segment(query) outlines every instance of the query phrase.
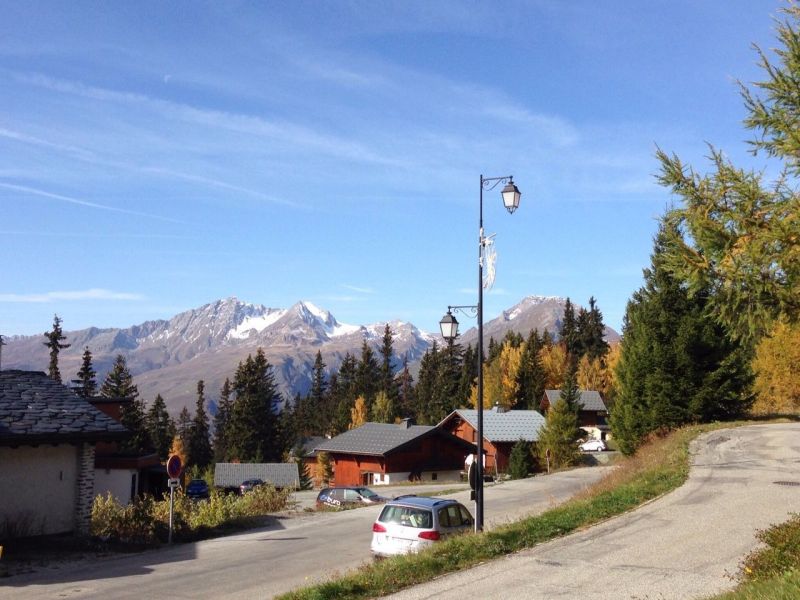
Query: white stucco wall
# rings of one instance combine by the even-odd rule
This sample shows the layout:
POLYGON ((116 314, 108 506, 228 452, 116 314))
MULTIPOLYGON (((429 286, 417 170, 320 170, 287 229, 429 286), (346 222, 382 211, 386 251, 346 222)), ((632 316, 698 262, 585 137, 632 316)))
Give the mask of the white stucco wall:
POLYGON ((95 470, 95 477, 94 496, 101 495, 105 496, 110 492, 120 504, 128 504, 131 500, 131 482, 133 474, 138 476, 137 470, 123 469, 104 469, 100 468, 95 470))
MULTIPOLYGON (((427 471, 423 471, 420 475, 419 481, 424 482, 461 482, 461 471, 439 471, 433 472, 427 471), (435 472, 436 478, 432 478, 435 472)), ((408 483, 410 472, 398 472, 394 473, 388 473, 383 475, 380 481, 374 481, 373 485, 383 485, 404 483, 408 483)))
POLYGON ((73 531, 75 526, 78 461, 78 447, 71 445, 24 447, 15 448, 0 447, 0 528, 5 528, 7 523, 18 528, 15 535, 33 535, 59 533, 73 531))

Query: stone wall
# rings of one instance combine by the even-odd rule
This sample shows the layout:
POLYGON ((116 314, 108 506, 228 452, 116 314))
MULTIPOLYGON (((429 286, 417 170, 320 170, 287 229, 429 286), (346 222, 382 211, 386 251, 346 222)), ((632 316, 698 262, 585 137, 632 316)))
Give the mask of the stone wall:
POLYGON ((81 535, 89 535, 92 507, 94 498, 95 484, 95 445, 91 443, 83 443, 78 446, 77 459, 77 464, 75 523, 75 532, 81 535))

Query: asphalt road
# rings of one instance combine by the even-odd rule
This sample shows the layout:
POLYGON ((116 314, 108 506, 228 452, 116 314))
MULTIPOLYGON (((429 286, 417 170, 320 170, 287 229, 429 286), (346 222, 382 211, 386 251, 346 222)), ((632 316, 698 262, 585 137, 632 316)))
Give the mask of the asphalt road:
MULTIPOLYGON (((378 506, 339 512, 301 513, 281 520, 273 527, 256 530, 243 534, 97 561, 57 566, 31 574, 0 579, 0 599, 26 600, 43 598, 117 600, 151 598, 195 599, 212 598, 240 599, 269 598, 300 586, 323 580, 371 560, 369 549, 372 524, 380 510, 378 506)), ((486 525, 491 527, 523 515, 540 512, 568 498, 602 476, 606 467, 591 467, 545 476, 491 485, 486 488, 486 525)), ((467 490, 446 496, 456 498, 471 508, 467 490)), ((314 494, 301 495, 301 503, 309 503, 314 494)), ((400 491, 405 494, 414 491, 405 485, 400 491)))
POLYGON ((493 562, 397 593, 389 598, 399 600, 479 598, 483 600, 516 598, 535 599, 583 598, 618 600, 658 600, 699 598, 733 588, 741 560, 757 546, 756 531, 786 520, 790 513, 800 511, 800 424, 751 426, 714 432, 697 440, 693 447, 693 465, 688 482, 677 490, 641 508, 584 531, 493 562))

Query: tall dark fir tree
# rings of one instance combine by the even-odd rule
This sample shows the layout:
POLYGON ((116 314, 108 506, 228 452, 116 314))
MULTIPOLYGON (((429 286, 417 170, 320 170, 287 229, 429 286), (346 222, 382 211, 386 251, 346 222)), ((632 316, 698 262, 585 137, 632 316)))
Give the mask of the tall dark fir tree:
POLYGON ((77 374, 77 379, 73 379, 72 382, 75 386, 74 388, 77 394, 83 398, 88 399, 93 397, 97 392, 96 372, 93 367, 92 360, 92 355, 87 345, 84 351, 82 359, 82 364, 80 369, 77 374))
POLYGON ((197 394, 196 409, 190 429, 188 453, 191 459, 192 464, 202 469, 208 466, 211 462, 213 457, 210 440, 209 420, 205 407, 204 384, 204 380, 199 380, 197 384, 197 394))
POLYGON ((381 360, 380 368, 381 378, 381 387, 380 391, 384 392, 391 402, 396 404, 399 395, 395 378, 395 372, 393 362, 394 355, 393 342, 394 335, 388 322, 385 326, 380 350, 381 360))
POLYGON ((169 453, 176 430, 175 425, 167 410, 165 401, 159 393, 155 399, 152 405, 148 410, 145 417, 146 428, 148 432, 152 446, 159 456, 162 461, 166 461, 169 456, 169 453))
POLYGON ((63 344, 62 341, 68 339, 63 334, 61 326, 62 321, 57 314, 54 316, 53 329, 43 335, 48 339, 43 344, 50 349, 50 356, 48 374, 51 379, 60 383, 62 382, 58 361, 59 354, 60 350, 69 348, 72 344, 63 344))
POLYGON ((150 438, 145 425, 145 414, 144 403, 139 397, 138 389, 128 368, 124 356, 120 354, 116 358, 111 370, 107 375, 100 390, 100 395, 105 398, 119 401, 121 405, 121 422, 131 433, 131 437, 122 444, 124 450, 133 453, 139 453, 151 450, 150 438))
POLYGON ((214 417, 214 431, 213 450, 215 462, 228 462, 229 456, 227 437, 227 432, 230 422, 233 403, 231 397, 231 384, 229 378, 226 378, 220 391, 220 398, 217 411, 214 417))

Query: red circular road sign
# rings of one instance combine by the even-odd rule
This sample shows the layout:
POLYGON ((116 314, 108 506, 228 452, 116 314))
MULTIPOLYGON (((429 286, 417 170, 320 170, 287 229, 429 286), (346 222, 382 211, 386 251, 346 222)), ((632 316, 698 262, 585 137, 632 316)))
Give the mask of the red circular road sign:
POLYGON ((171 455, 168 460, 166 466, 168 476, 172 479, 176 479, 181 475, 182 466, 181 459, 179 455, 171 455))

